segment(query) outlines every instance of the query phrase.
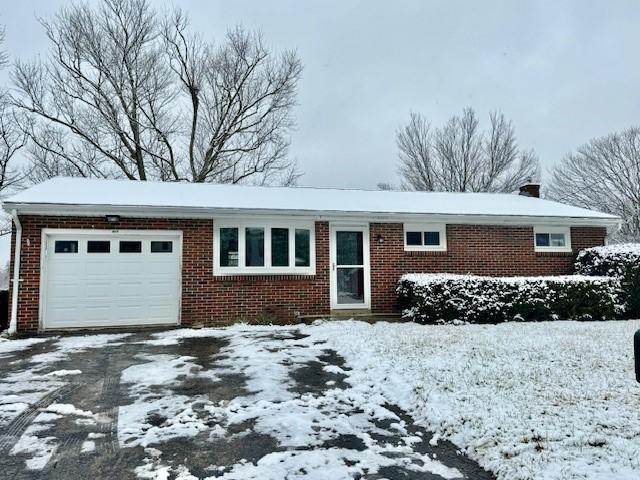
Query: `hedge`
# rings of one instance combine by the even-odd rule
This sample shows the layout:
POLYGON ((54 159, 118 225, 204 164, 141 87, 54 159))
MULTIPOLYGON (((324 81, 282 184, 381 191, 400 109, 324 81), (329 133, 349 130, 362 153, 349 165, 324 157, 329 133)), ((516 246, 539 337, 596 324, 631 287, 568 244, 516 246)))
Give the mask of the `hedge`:
POLYGON ((620 281, 617 277, 586 276, 578 275, 543 277, 488 277, 447 274, 406 274, 399 280, 397 292, 403 317, 421 323, 498 323, 508 321, 535 321, 560 319, 601 320, 619 318, 624 312, 624 304, 620 281))
POLYGON ((624 294, 626 307, 626 316, 630 318, 640 318, 640 244, 627 243, 590 248, 580 251, 575 262, 575 272, 581 275, 611 276, 620 278, 624 294))

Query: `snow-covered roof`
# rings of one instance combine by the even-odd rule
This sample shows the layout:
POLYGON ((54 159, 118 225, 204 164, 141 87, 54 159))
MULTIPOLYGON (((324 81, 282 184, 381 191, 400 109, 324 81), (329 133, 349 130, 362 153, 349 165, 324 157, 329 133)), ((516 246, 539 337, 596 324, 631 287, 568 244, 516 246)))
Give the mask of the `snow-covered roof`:
POLYGON ((506 221, 533 217, 560 220, 571 219, 570 224, 601 225, 615 225, 619 219, 615 216, 542 199, 512 194, 474 193, 377 191, 296 187, 274 187, 111 180, 57 177, 31 187, 11 197, 4 202, 3 208, 8 211, 15 209, 22 213, 91 214, 96 213, 139 214, 179 216, 208 215, 239 212, 258 214, 280 214, 324 216, 397 217, 476 217, 501 218, 506 221))

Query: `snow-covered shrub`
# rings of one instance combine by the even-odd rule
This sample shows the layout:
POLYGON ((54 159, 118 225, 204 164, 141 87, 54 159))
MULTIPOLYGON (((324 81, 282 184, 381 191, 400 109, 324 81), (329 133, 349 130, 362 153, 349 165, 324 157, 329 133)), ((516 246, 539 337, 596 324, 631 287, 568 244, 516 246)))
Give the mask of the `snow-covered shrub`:
POLYGON ((597 247, 581 250, 577 256, 575 263, 575 272, 581 275, 612 276, 620 278, 627 307, 627 316, 631 318, 640 318, 640 243, 627 243, 597 247))
POLYGON ((577 275, 542 277, 488 277, 446 274, 407 274, 400 279, 397 290, 403 317, 422 323, 453 323, 458 322, 481 323, 496 323, 515 320, 530 321, 561 319, 600 320, 617 318, 625 311, 620 281, 617 277, 585 276, 577 275))

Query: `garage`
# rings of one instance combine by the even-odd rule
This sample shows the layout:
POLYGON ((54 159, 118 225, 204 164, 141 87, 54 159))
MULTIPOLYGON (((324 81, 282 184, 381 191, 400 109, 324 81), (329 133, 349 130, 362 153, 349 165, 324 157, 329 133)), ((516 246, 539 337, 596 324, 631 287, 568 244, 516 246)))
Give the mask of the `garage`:
POLYGON ((177 325, 180 319, 182 233, 177 231, 146 231, 72 230, 44 229, 42 236, 42 263, 43 269, 41 281, 41 329, 54 330, 60 329, 149 325, 177 325))

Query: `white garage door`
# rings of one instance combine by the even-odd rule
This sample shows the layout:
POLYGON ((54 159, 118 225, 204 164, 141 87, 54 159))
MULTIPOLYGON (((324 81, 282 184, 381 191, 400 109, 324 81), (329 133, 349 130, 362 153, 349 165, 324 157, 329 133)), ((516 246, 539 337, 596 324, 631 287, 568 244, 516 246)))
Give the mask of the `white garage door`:
POLYGON ((101 231, 92 230, 90 234, 79 231, 46 230, 44 234, 42 297, 42 324, 44 329, 78 328, 89 327, 179 324, 181 279, 181 232, 101 231))

